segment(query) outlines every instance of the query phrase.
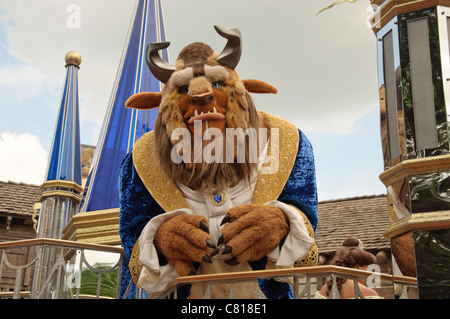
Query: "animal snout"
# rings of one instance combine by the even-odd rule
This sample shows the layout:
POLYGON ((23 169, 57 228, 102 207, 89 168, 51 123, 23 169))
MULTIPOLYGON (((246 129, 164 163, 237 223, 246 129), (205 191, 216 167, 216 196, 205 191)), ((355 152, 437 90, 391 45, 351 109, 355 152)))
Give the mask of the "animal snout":
POLYGON ((198 105, 205 105, 210 103, 213 102, 214 98, 214 94, 211 92, 204 92, 206 93, 197 94, 190 96, 190 99, 193 104, 198 105))

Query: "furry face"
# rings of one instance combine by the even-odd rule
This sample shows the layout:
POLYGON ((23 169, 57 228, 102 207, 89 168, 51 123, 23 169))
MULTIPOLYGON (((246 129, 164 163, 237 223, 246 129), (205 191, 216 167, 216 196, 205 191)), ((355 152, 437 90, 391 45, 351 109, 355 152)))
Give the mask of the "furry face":
MULTIPOLYGON (((207 44, 196 42, 184 48, 180 53, 174 67, 170 66, 151 50, 149 52, 149 67, 165 84, 160 93, 144 92, 131 97, 127 102, 127 107, 146 109, 160 106, 154 129, 155 139, 155 151, 163 170, 175 181, 186 185, 196 190, 218 191, 234 185, 244 179, 248 180, 257 163, 249 163, 248 156, 248 145, 245 145, 245 162, 233 163, 223 161, 210 163, 197 163, 192 157, 190 162, 175 163, 171 156, 172 151, 180 141, 180 136, 173 133, 179 129, 187 129, 190 133, 190 145, 194 145, 194 138, 202 138, 207 129, 214 129, 225 137, 225 130, 229 128, 246 130, 250 128, 258 129, 260 125, 260 120, 249 91, 259 93, 276 93, 276 89, 261 81, 255 80, 241 80, 234 68, 237 56, 217 54, 207 44), (194 129, 201 122, 201 132, 194 129)), ((231 143, 235 150, 238 146, 234 137, 229 140, 223 137, 224 149, 231 146, 224 145, 231 143)), ((224 52, 236 52, 234 45, 228 46, 224 52)), ((203 150, 211 141, 202 139, 203 150)), ((232 35, 233 39, 239 38, 239 47, 238 53, 240 57, 240 36, 232 35)), ((157 44, 156 49, 160 49, 164 47, 157 44)))
MULTIPOLYGON (((173 134, 176 129, 187 128, 191 134, 190 145, 194 146, 196 138, 201 138, 207 129, 214 128, 224 133, 226 128, 241 128, 246 129, 250 127, 257 129, 259 125, 259 119, 252 100, 235 71, 213 63, 207 64, 218 54, 214 54, 205 58, 203 64, 197 63, 174 72, 162 91, 162 100, 155 130, 155 140, 159 143, 158 154, 162 167, 177 181, 196 189, 215 191, 237 184, 242 178, 248 179, 255 166, 255 163, 229 163, 222 162, 204 163, 206 162, 196 163, 193 151, 191 161, 175 164, 171 157, 172 148, 179 142, 178 136, 173 134), (200 137, 194 129, 195 121, 201 121, 202 129, 200 137)), ((202 150, 212 141, 202 139, 202 150)), ((176 65, 185 67, 185 61, 178 60, 176 65)), ((224 138, 224 143, 235 143, 235 139, 228 141, 224 138)), ((189 53, 189 46, 184 50, 189 53)), ((227 149, 225 144, 222 149, 227 149)), ((199 43, 193 46, 198 47, 199 43)), ((234 145, 235 150, 238 145, 234 145)))

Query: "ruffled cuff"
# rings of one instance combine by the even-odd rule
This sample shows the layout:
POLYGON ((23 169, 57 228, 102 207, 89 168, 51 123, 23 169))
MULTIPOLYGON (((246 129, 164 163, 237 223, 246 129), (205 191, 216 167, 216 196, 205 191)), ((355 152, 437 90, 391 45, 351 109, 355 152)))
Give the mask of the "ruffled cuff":
POLYGON ((303 217, 295 207, 286 204, 275 200, 265 204, 270 205, 280 208, 286 215, 289 221, 290 230, 281 248, 277 247, 271 252, 267 256, 269 260, 275 261, 274 268, 285 268, 292 267, 295 263, 298 260, 305 256, 310 248, 314 244, 314 239, 310 237, 303 217))
POLYGON ((138 279, 137 286, 145 290, 149 295, 156 294, 163 291, 167 287, 169 283, 176 279, 179 275, 173 266, 167 263, 163 266, 160 266, 158 254, 154 243, 154 238, 157 230, 163 222, 182 214, 192 214, 191 209, 181 209, 174 211, 165 213, 152 218, 143 229, 139 238, 139 242, 140 252, 139 259, 143 266, 138 279))

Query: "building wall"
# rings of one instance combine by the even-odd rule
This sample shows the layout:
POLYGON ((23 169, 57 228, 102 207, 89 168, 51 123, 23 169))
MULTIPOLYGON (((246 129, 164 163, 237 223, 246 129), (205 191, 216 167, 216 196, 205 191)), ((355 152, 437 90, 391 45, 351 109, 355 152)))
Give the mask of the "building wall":
MULTIPOLYGON (((0 242, 5 242, 36 238, 36 234, 31 216, 24 217, 8 216, 4 215, 0 217, 0 242)), ((27 247, 8 248, 0 252, 0 258, 5 258, 10 265, 15 266, 22 266, 31 262, 35 256, 35 248, 31 246, 27 247)), ((14 289, 16 277, 16 269, 10 267, 4 261, 0 281, 0 291, 13 291, 14 289)), ((30 290, 32 270, 32 265, 25 270, 21 284, 21 290, 26 291, 30 290)))

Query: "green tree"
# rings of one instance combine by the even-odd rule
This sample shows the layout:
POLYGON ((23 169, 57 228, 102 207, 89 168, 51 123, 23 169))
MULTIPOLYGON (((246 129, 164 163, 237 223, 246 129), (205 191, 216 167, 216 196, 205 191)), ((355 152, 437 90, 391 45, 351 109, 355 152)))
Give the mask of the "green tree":
MULTIPOLYGON (((108 272, 102 274, 101 283, 100 293, 100 297, 116 298, 117 290, 117 282, 119 271, 118 267, 115 270, 108 272)), ((90 295, 97 296, 98 273, 87 268, 82 270, 81 275, 81 281, 79 294, 90 295)), ((103 271, 111 268, 112 266, 108 264, 96 263, 93 268, 100 271, 103 271)), ((73 288, 73 293, 75 296, 77 288, 73 288)))

